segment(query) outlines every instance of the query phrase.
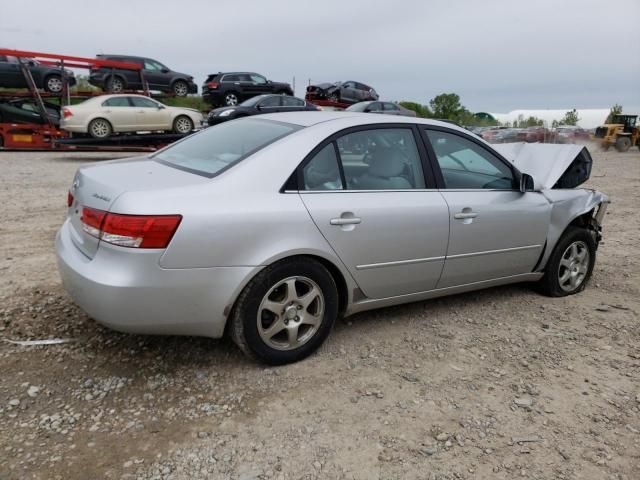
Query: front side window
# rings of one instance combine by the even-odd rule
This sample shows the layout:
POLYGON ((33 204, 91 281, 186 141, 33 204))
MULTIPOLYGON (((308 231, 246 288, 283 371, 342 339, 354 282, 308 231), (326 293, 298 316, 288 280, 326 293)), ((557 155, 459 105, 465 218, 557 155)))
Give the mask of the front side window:
POLYGON ((133 106, 140 108, 157 108, 160 106, 156 102, 150 99, 141 97, 130 97, 132 102, 133 106))
POLYGON ((510 190, 514 188, 514 177, 511 169, 497 157, 481 146, 459 135, 435 130, 427 130, 427 136, 436 156, 444 180, 445 188, 450 189, 495 189, 510 190))
POLYGON ((114 97, 107 100, 102 103, 103 108, 104 107, 130 107, 131 105, 129 101, 128 97, 120 96, 116 97, 114 97))
POLYGON ((152 60, 146 59, 144 62, 144 68, 147 70, 161 71, 166 68, 166 67, 158 62, 152 60))
POLYGON ((252 81, 259 84, 266 84, 267 82, 266 78, 260 75, 255 74, 251 74, 250 76, 251 80, 252 81))
POLYGON ((335 147, 333 141, 319 151, 303 169, 304 190, 342 190, 343 188, 338 161, 335 151, 335 147))
POLYGON ((388 102, 385 102, 381 105, 383 105, 383 109, 386 111, 397 111, 399 110, 398 106, 392 103, 388 102))
POLYGON ((182 141, 176 143, 153 156, 154 160, 170 166, 211 178, 270 144, 288 135, 301 128, 297 125, 267 120, 249 118, 238 122, 228 122, 209 128, 182 141))

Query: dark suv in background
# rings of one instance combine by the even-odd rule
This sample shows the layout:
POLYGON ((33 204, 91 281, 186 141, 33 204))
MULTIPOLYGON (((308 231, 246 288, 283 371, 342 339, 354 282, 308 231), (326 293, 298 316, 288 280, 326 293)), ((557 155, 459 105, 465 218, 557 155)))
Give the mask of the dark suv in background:
MULTIPOLYGON (((139 64, 143 67, 142 72, 150 90, 156 90, 182 97, 186 96, 190 93, 197 93, 197 86, 193 81, 193 77, 187 74, 173 71, 159 62, 149 58, 133 56, 104 54, 95 56, 99 59, 139 64)), ((120 93, 126 90, 141 90, 145 87, 141 84, 139 71, 116 69, 105 67, 91 70, 89 83, 111 93, 120 93)))
MULTIPOLYGON (((73 72, 66 70, 63 72, 61 68, 42 64, 32 59, 22 59, 27 65, 37 88, 42 88, 51 93, 58 94, 62 93, 63 89, 63 74, 66 76, 69 88, 73 86, 77 83, 73 72)), ((28 88, 27 82, 20 67, 19 62, 17 57, 11 56, 0 55, 0 87, 9 88, 28 88)))
POLYGON ((250 72, 220 72, 216 74, 210 74, 203 85, 202 92, 203 99, 214 106, 233 106, 237 105, 243 101, 258 95, 267 94, 280 94, 293 95, 293 91, 289 83, 274 82, 259 74, 250 72))

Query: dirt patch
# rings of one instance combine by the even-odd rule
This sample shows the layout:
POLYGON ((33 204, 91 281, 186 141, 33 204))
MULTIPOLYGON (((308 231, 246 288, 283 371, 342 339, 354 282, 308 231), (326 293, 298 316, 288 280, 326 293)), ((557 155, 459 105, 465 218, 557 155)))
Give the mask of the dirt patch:
POLYGON ((523 284, 364 313, 340 322, 321 352, 298 364, 270 369, 246 360, 229 342, 195 338, 123 335, 100 327, 73 305, 59 284, 52 241, 63 218, 67 191, 77 166, 106 156, 0 153, 2 218, 0 235, 0 479, 168 478, 295 479, 306 478, 398 478, 451 479, 492 478, 636 479, 640 470, 640 270, 637 253, 640 195, 640 154, 596 153, 591 185, 612 196, 593 279, 584 293, 568 298, 549 300, 523 284), (19 347, 1 339, 74 338, 77 342, 43 347, 19 347))

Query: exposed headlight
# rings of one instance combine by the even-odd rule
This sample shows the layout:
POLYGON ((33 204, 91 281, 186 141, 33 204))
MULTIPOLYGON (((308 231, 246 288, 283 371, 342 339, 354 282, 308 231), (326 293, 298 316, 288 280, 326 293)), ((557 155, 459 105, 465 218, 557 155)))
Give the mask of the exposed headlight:
POLYGON ((228 116, 236 110, 232 109, 229 109, 224 111, 219 114, 220 117, 224 117, 228 116))

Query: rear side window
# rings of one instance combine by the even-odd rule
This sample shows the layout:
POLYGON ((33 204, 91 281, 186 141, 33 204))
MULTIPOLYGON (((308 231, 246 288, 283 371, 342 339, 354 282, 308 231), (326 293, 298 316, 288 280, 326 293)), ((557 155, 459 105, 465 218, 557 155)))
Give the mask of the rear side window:
POLYGON ((249 118, 236 122, 229 122, 209 128, 169 147, 155 155, 153 159, 166 165, 208 177, 213 177, 272 143, 288 135, 301 128, 300 126, 281 122, 249 118))
POLYGON ((283 106, 292 107, 302 107, 306 104, 305 103, 304 101, 298 98, 289 96, 282 96, 282 102, 283 106))
POLYGON ((303 178, 305 190, 342 190, 343 188, 337 156, 336 155, 334 143, 331 142, 319 151, 303 169, 303 178))
POLYGON ((114 97, 107 100, 102 103, 103 108, 104 107, 129 107, 131 106, 129 102, 128 97, 114 97))
POLYGON ((268 97, 260 101, 259 105, 262 107, 276 107, 280 106, 280 101, 281 101, 279 96, 271 96, 273 97, 268 97))

